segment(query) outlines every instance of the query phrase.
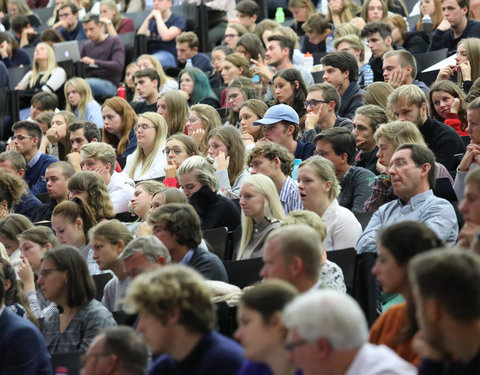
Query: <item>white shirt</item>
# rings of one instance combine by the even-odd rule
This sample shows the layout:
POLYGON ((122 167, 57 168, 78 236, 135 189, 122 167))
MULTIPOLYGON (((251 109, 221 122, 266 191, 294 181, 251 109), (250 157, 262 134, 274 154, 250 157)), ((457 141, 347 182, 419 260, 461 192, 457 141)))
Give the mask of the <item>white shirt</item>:
POLYGON ((354 360, 351 364, 345 375, 356 375, 360 374, 365 375, 417 375, 417 369, 411 364, 407 362, 400 357, 392 350, 384 345, 374 345, 366 342, 361 348, 354 360))
MULTIPOLYGON (((152 179, 160 178, 165 176, 165 168, 167 164, 167 159, 163 151, 165 147, 166 143, 164 143, 159 149, 149 169, 143 174, 141 174, 141 170, 144 162, 139 163, 134 171, 133 180, 136 181, 152 179)), ((133 165, 133 162, 138 151, 138 149, 127 157, 126 165, 123 171, 130 177, 130 171, 133 165)))
POLYGON ((357 242, 362 233, 362 227, 351 211, 339 205, 337 200, 335 198, 325 211, 322 217, 327 228, 327 234, 324 243, 327 251, 336 250, 340 250, 350 248, 355 248, 357 242))
POLYGON ((128 212, 128 204, 134 193, 135 185, 134 181, 128 177, 128 175, 124 172, 119 173, 114 171, 107 186, 110 197, 116 214, 121 213, 128 212))

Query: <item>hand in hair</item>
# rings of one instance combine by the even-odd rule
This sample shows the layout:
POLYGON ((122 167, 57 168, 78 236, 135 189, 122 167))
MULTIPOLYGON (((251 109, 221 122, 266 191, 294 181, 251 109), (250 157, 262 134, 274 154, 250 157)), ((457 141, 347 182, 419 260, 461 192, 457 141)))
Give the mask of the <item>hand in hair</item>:
POLYGON ((32 269, 27 258, 23 256, 22 257, 20 263, 18 264, 17 273, 24 286, 23 290, 27 293, 31 291, 35 291, 34 274, 32 269))
POLYGON ((458 114, 458 112, 460 108, 460 100, 459 98, 455 98, 452 103, 450 110, 451 114, 452 113, 458 114))
POLYGON ((223 170, 227 170, 229 165, 230 157, 231 156, 225 156, 225 153, 222 151, 220 151, 218 155, 214 158, 216 166, 216 170, 218 171, 223 170))
POLYGON ((464 172, 468 172, 470 168, 470 166, 474 163, 480 163, 480 145, 474 144, 473 145, 472 143, 467 146, 466 151, 458 167, 458 171, 464 172))

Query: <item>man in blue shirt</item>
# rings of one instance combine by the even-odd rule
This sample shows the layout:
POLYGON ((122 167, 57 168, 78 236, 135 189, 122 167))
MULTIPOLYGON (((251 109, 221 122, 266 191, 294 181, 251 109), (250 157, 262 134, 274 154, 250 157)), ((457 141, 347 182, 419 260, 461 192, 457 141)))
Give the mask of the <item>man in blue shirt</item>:
POLYGON ((178 62, 178 66, 181 70, 186 67, 186 63, 188 59, 191 59, 192 65, 197 68, 201 70, 207 74, 207 77, 212 72, 213 68, 210 62, 210 58, 206 54, 198 52, 199 45, 199 41, 197 35, 192 32, 182 32, 176 39, 176 46, 178 62))
POLYGON ((84 31, 82 23, 78 17, 78 9, 76 5, 71 2, 67 2, 59 8, 59 21, 52 26, 52 29, 57 30, 61 34, 65 41, 81 40, 88 39, 84 31))
POLYGON ((315 145, 311 143, 303 143, 296 140, 299 130, 299 117, 293 108, 285 104, 277 104, 268 109, 263 118, 253 123, 253 125, 260 125, 265 126, 264 137, 271 142, 279 144, 287 149, 290 153, 294 155, 294 158, 304 160, 313 155, 315 149, 315 145))
POLYGON ((453 246, 456 242, 458 231, 458 225, 455 212, 452 205, 444 199, 434 196, 432 190, 435 184, 435 159, 432 151, 424 146, 416 144, 404 144, 397 149, 390 160, 389 174, 395 194, 399 199, 385 204, 374 213, 367 227, 357 243, 356 248, 358 253, 377 251, 376 237, 378 230, 394 223, 409 220, 419 221, 424 223, 437 233, 440 238, 447 244, 453 246))
MULTIPOLYGON (((138 311, 139 315, 137 330, 142 333, 153 355, 158 356, 154 361, 149 371, 150 375, 160 374, 165 375, 171 374, 182 375, 236 375, 243 361, 243 351, 238 343, 213 331, 216 319, 216 313, 211 298, 210 288, 208 288, 203 277, 194 270, 183 265, 169 265, 143 275, 134 280, 127 291, 126 299, 130 314, 138 311)), ((187 227, 182 230, 188 231, 187 227)))

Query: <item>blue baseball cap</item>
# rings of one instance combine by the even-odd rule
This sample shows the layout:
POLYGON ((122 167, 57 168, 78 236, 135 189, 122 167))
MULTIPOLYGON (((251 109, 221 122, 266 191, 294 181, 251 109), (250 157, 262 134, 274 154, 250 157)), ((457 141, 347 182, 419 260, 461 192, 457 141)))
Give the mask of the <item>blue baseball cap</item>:
POLYGON ((280 104, 272 106, 268 109, 263 118, 257 121, 253 122, 253 125, 269 125, 277 123, 281 121, 286 121, 292 123, 299 124, 299 116, 293 108, 288 105, 284 104, 280 104))

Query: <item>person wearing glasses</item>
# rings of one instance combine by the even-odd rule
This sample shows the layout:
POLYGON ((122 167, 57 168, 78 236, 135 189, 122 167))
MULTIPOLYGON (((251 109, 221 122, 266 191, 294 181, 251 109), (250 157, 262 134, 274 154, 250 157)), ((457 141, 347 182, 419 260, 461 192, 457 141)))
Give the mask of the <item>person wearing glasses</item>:
POLYGON ((128 156, 124 171, 131 178, 135 181, 160 178, 165 176, 166 159, 163 152, 165 145, 168 131, 168 127, 164 118, 156 112, 146 112, 140 115, 138 122, 134 127, 137 138, 137 148, 135 152, 128 156))
POLYGON ((166 187, 176 188, 180 187, 177 180, 177 170, 184 161, 191 156, 200 154, 197 146, 193 139, 185 134, 177 133, 170 136, 167 140, 164 152, 167 159, 167 165, 165 168, 165 178, 163 182, 166 187))
POLYGON ((24 158, 27 165, 24 178, 31 192, 35 195, 47 192, 45 177, 45 172, 48 166, 53 163, 59 161, 55 157, 42 153, 39 149, 42 137, 42 131, 39 125, 31 121, 20 121, 13 124, 12 129, 14 134, 11 140, 6 149, 18 151, 24 158))
POLYGON ((336 291, 324 289, 302 294, 287 305, 283 312, 283 321, 289 332, 285 345, 289 352, 289 359, 302 370, 304 375, 311 375, 319 373, 330 373, 332 368, 336 369, 335 373, 340 375, 353 374, 362 374, 377 375, 381 374, 402 375, 412 375, 417 374, 417 368, 401 358, 393 351, 385 346, 379 346, 368 343, 368 326, 363 311, 355 300, 346 294, 336 291))
POLYGON ((266 280, 261 284, 257 285, 242 295, 237 312, 238 327, 235 333, 235 337, 243 346, 245 359, 237 375, 252 375, 261 374, 284 375, 300 375, 301 373, 292 362, 288 360, 288 352, 284 345, 286 330, 282 321, 282 311, 286 304, 292 301, 298 293, 294 286, 280 280, 266 280))
POLYGON ((246 28, 242 25, 238 23, 229 23, 225 31, 224 38, 224 44, 234 51, 235 51, 237 43, 241 36, 242 36, 248 32, 246 28))
POLYGON ((45 318, 42 331, 48 351, 52 354, 85 351, 99 330, 105 327, 116 326, 116 322, 107 308, 95 299, 95 288, 92 278, 89 273, 86 260, 74 246, 60 246, 47 252, 43 257, 40 270, 39 284, 44 292, 45 298, 57 304, 58 308, 53 314, 45 318))
POLYGON ((302 142, 312 142, 317 133, 333 127, 344 127, 351 131, 353 130, 352 121, 347 118, 341 117, 336 114, 341 102, 340 96, 334 86, 328 83, 324 83, 320 84, 315 84, 308 89, 307 98, 304 104, 307 112, 305 123, 305 127, 301 139, 302 142))

